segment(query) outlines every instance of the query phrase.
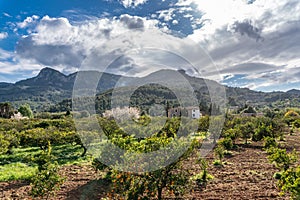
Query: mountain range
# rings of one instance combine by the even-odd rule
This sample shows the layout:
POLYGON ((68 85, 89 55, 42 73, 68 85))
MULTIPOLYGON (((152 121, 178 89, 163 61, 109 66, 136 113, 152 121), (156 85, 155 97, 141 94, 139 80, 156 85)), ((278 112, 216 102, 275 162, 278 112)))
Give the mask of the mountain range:
MULTIPOLYGON (((83 74, 86 79, 82 79, 80 80, 87 83, 90 81, 88 77, 101 77, 97 87, 97 99, 101 99, 106 94, 112 95, 112 89, 119 88, 127 88, 141 86, 152 81, 159 83, 162 80, 168 80, 171 76, 175 77, 178 72, 184 77, 183 81, 177 80, 172 85, 179 88, 186 83, 183 82, 187 80, 192 87, 200 103, 201 102, 209 102, 209 97, 207 84, 218 86, 220 84, 214 81, 190 76, 186 74, 183 70, 176 71, 170 70, 161 70, 153 73, 145 77, 140 78, 132 77, 126 77, 118 75, 93 71, 77 72, 67 75, 63 74, 56 70, 49 68, 43 68, 37 76, 24 80, 19 81, 15 83, 0 83, 0 102, 10 102, 17 107, 21 104, 25 103, 29 103, 34 110, 40 111, 47 110, 65 100, 72 98, 73 87, 79 73, 83 74)), ((298 106, 300 98, 300 90, 295 89, 285 92, 268 92, 268 93, 256 91, 245 88, 223 86, 225 87, 228 105, 233 106, 242 106, 246 104, 257 106, 274 106, 274 104, 281 106, 298 106)), ((153 92, 159 90, 154 87, 152 90, 152 98, 157 98, 157 92, 153 92)), ((145 94, 144 90, 139 92, 135 92, 135 94, 145 94)), ((167 95, 166 91, 159 94, 167 95)), ((166 90, 166 88, 160 88, 160 91, 166 90)), ((145 90, 150 91, 148 86, 145 90)))

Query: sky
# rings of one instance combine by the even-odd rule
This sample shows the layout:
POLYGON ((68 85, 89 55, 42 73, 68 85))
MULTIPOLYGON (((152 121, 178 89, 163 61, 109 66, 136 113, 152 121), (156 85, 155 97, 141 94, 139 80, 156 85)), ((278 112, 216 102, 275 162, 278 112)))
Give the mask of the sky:
POLYGON ((51 0, 0 0, 0 82, 14 82, 34 76, 44 67, 49 67, 68 74, 81 70, 97 70, 129 76, 143 76, 161 69, 183 69, 191 75, 197 76, 218 81, 223 84, 235 87, 245 87, 259 91, 286 91, 292 89, 300 89, 300 0, 161 0, 51 0))

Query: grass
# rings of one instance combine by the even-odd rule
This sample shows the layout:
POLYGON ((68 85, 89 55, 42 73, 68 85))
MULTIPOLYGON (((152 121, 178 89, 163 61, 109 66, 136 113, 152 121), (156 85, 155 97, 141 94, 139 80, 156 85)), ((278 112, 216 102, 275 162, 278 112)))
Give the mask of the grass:
POLYGON ((1 166, 0 167, 0 181, 4 181, 21 180, 30 180, 31 177, 36 173, 37 169, 37 167, 34 167, 21 162, 18 162, 14 163, 8 164, 1 166))
MULTIPOLYGON (((0 155, 0 181, 24 180, 28 180, 35 174, 37 169, 37 165, 33 162, 33 158, 37 156, 42 152, 39 147, 26 147, 21 148, 17 148, 13 150, 13 154, 0 155)), ((66 144, 68 145, 61 145, 52 147, 52 152, 56 159, 55 159, 60 166, 65 165, 73 165, 71 164, 80 165, 90 163, 92 159, 90 156, 81 157, 83 150, 79 145, 66 144)))

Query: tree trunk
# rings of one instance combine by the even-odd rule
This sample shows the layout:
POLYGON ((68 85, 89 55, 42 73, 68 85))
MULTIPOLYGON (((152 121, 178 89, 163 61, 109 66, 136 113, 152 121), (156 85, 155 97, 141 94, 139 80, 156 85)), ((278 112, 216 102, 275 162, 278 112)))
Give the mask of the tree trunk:
POLYGON ((162 198, 162 187, 158 187, 158 200, 161 200, 162 198))
POLYGON ((87 149, 83 144, 82 147, 84 150, 82 154, 81 153, 81 157, 84 157, 86 155, 87 149))

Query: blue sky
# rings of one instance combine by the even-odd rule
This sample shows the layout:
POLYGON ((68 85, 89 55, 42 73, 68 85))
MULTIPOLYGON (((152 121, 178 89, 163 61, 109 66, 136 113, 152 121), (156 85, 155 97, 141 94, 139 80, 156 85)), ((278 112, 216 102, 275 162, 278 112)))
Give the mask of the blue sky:
POLYGON ((131 76, 143 76, 162 68, 179 69, 185 69, 194 75, 215 80, 223 84, 265 91, 281 90, 285 91, 293 88, 300 89, 300 2, 296 0, 210 0, 166 0, 162 1, 148 0, 49 0, 2 0, 0 6, 0 82, 13 82, 34 76, 44 67, 50 67, 67 74, 76 71, 86 69, 94 69, 131 76), (189 65, 182 61, 187 60, 189 65))

